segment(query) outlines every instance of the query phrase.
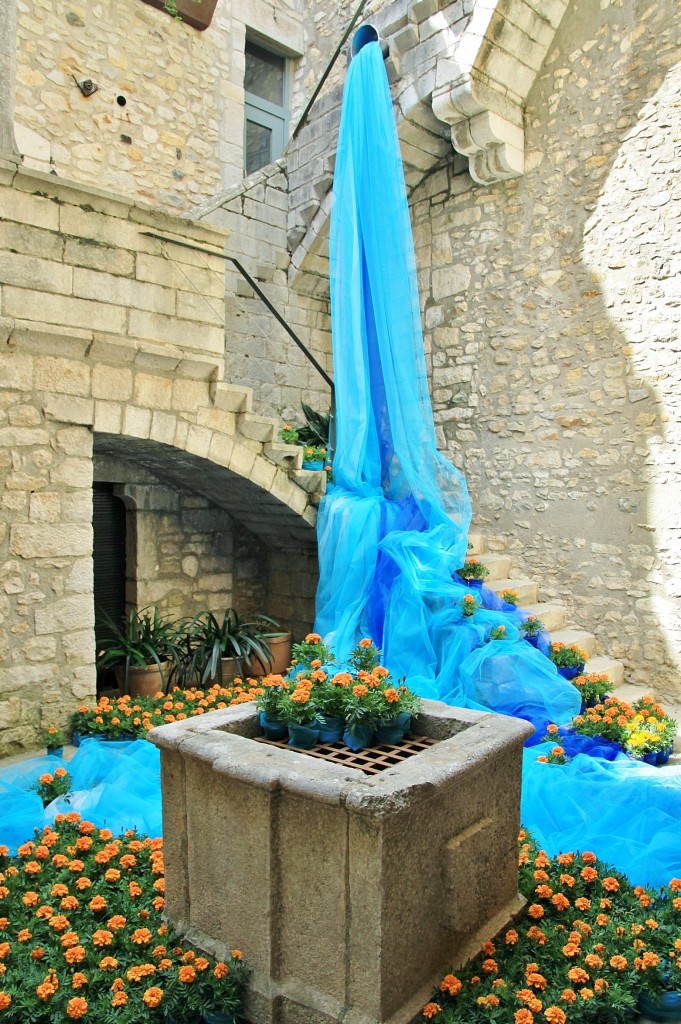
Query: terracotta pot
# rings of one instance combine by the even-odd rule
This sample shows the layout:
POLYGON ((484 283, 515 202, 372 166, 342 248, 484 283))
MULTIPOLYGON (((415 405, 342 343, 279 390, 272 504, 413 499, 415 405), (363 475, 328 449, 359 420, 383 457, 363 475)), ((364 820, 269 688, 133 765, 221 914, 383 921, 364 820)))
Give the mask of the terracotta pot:
POLYGON ((265 634, 270 645, 272 653, 272 661, 268 664, 263 664, 260 659, 255 656, 251 658, 250 667, 250 675, 261 676, 265 674, 284 674, 290 666, 291 654, 291 632, 278 634, 265 634))
MULTIPOLYGON (((201 31, 205 30, 210 24, 218 1, 216 0, 176 0, 176 7, 178 15, 182 21, 201 31)), ((164 9, 166 0, 144 0, 145 3, 158 9, 164 9)))
MULTIPOLYGON (((162 662, 163 668, 163 676, 156 664, 144 667, 130 667, 128 673, 128 693, 134 697, 146 697, 153 696, 160 691, 165 691, 169 666, 168 662, 162 662)), ((125 693, 125 671, 122 666, 118 666, 115 671, 121 693, 125 693)))

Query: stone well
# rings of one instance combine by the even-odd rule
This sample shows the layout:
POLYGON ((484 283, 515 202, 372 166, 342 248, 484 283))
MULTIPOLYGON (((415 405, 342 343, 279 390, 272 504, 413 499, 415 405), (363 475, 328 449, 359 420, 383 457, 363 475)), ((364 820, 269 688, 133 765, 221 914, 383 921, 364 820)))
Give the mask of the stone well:
POLYGON ((254 1024, 405 1024, 418 1012, 450 965, 462 962, 509 921, 522 905, 516 889, 522 743, 532 729, 523 721, 425 701, 414 732, 440 741, 377 775, 254 741, 258 728, 254 705, 248 704, 158 728, 149 737, 161 750, 167 913, 171 922, 200 946, 221 956, 234 945, 242 948, 253 971, 247 995, 246 1016, 254 1024))

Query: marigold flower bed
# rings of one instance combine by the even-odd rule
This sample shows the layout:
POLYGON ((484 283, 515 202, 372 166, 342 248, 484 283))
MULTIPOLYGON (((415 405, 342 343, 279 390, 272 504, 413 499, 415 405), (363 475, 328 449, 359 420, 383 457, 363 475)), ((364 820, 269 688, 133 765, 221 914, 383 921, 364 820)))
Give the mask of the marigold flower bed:
POLYGON ((673 879, 662 892, 632 886, 623 874, 601 864, 592 852, 561 854, 552 860, 521 831, 519 887, 529 904, 514 926, 484 945, 476 958, 459 971, 444 976, 439 991, 423 1009, 424 1018, 437 1024, 587 1024, 616 1024, 633 1018, 639 992, 644 989, 654 993, 681 985, 681 879, 673 879))
POLYGON ((240 994, 246 972, 239 949, 226 962, 213 960, 192 949, 169 932, 161 917, 164 905, 163 839, 139 837, 132 831, 117 839, 106 829, 98 829, 74 812, 57 816, 54 827, 47 826, 31 841, 19 848, 17 858, 9 858, 6 847, 0 847, 0 1021, 10 1024, 52 1024, 71 1021, 128 1024, 165 1020, 168 1012, 183 1020, 209 1009, 232 1013, 240 1008, 240 994))

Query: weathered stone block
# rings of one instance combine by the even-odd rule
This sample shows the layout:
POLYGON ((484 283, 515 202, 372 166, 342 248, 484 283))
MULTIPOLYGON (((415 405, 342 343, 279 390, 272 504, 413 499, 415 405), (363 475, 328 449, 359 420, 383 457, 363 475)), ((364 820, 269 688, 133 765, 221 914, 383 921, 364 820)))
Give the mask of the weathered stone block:
POLYGON ((120 401, 127 401, 132 395, 132 373, 128 367, 112 366, 104 364, 93 365, 92 374, 92 396, 96 399, 110 399, 114 398, 120 401))
POLYGON ((92 594, 64 597, 47 606, 37 607, 35 613, 35 631, 37 635, 46 634, 71 632, 75 629, 82 629, 94 626, 94 606, 92 594))
POLYGON ((257 716, 251 705, 156 729, 150 738, 161 748, 166 871, 166 909, 172 923, 218 954, 238 943, 255 969, 248 990, 246 1014, 264 1024, 291 1021, 331 1024, 341 1019, 371 1024, 405 1024, 416 1015, 447 968, 464 960, 509 920, 522 904, 517 892, 517 840, 522 742, 532 729, 518 720, 426 702, 415 729, 439 742, 377 776, 255 742, 257 716), (257 878, 249 870, 254 850, 259 850, 257 878))
POLYGON ((92 553, 92 527, 88 525, 55 525, 35 522, 30 524, 15 524, 10 529, 10 552, 25 558, 38 558, 60 556, 86 555, 92 553))

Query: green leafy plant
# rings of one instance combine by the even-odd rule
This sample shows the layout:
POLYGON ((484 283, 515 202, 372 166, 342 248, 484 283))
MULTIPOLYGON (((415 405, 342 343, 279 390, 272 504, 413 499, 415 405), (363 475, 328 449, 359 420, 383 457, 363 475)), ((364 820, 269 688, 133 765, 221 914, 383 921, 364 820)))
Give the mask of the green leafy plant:
POLYGON ((460 602, 461 611, 463 617, 472 617, 479 606, 480 608, 480 601, 474 594, 465 594, 460 602))
POLYGON ((158 667, 166 688, 173 673, 181 674, 186 654, 186 636, 191 627, 185 623, 164 618, 157 608, 138 610, 132 609, 120 625, 106 618, 110 636, 103 640, 97 658, 97 671, 120 667, 124 668, 124 688, 128 689, 129 670, 134 667, 143 668, 154 664, 158 667))
POLYGON ((500 598, 506 603, 515 606, 517 606, 519 602, 519 597, 518 592, 510 588, 505 588, 499 592, 500 598))
POLYGON ((612 684, 609 678, 606 674, 591 673, 585 675, 581 675, 572 680, 573 685, 579 690, 583 704, 587 705, 597 703, 601 703, 612 690, 612 684))
POLYGON ((57 767, 54 772, 43 773, 39 778, 37 783, 32 787, 41 799, 45 807, 55 799, 68 794, 71 788, 72 782, 71 778, 66 769, 62 767, 57 767))
POLYGON ((292 665, 295 670, 302 668, 318 668, 331 665, 335 662, 335 657, 329 648, 323 643, 322 638, 319 634, 312 632, 306 635, 304 641, 293 645, 292 650, 292 665))
POLYGON ((567 645, 561 642, 554 642, 550 644, 549 653, 550 660, 558 667, 571 668, 583 666, 588 659, 588 653, 581 649, 575 644, 567 645))
POLYGON ((330 415, 319 413, 303 402, 301 406, 305 419, 305 423, 299 427, 287 424, 280 430, 280 437, 286 443, 303 445, 326 451, 328 446, 330 421, 330 415))
POLYGON ((66 737, 61 729, 54 725, 50 725, 45 729, 41 729, 38 734, 38 738, 41 745, 49 749, 62 747, 66 741, 66 737))
POLYGON ((458 575, 465 580, 477 580, 484 581, 489 575, 489 570, 485 565, 474 558, 468 558, 462 567, 457 570, 458 575))
POLYGON ((546 631, 545 625, 543 623, 539 618, 533 615, 529 615, 521 624, 520 629, 523 635, 527 637, 535 637, 546 631))
POLYGON ((256 657, 264 665, 270 663, 272 655, 271 647, 265 631, 278 627, 278 623, 267 616, 259 614, 251 619, 243 619, 234 608, 228 608, 220 621, 213 612, 203 612, 189 624, 189 643, 183 666, 183 680, 189 685, 198 681, 202 685, 214 681, 222 682, 222 659, 236 659, 244 675, 248 672, 251 658, 256 657))

